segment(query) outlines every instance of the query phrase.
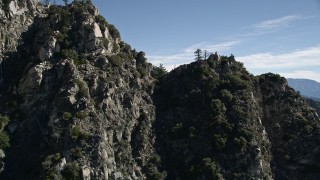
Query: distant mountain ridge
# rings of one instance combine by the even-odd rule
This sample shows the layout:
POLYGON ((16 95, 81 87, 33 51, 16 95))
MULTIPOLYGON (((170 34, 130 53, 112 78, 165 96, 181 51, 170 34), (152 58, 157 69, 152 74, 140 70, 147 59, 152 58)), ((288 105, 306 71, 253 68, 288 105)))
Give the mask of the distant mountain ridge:
POLYGON ((287 79, 289 86, 290 86, 301 93, 301 95, 306 96, 304 97, 312 98, 316 100, 317 98, 319 101, 320 97, 320 83, 316 81, 308 79, 295 79, 289 78, 287 79))

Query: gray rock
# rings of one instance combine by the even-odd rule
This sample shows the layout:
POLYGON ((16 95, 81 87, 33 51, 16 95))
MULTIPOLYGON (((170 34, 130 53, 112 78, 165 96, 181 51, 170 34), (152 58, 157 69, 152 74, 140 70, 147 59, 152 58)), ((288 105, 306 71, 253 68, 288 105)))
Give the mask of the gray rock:
POLYGON ((38 56, 39 58, 42 62, 45 61, 49 60, 53 55, 54 52, 58 52, 60 51, 60 47, 59 46, 61 45, 57 45, 57 41, 56 38, 52 37, 49 37, 49 40, 46 41, 46 44, 45 44, 40 47, 38 56))
POLYGON ((43 75, 45 71, 51 69, 52 67, 53 66, 45 62, 38 64, 30 69, 27 74, 26 77, 24 77, 19 85, 18 90, 19 94, 24 95, 28 95, 32 94, 38 90, 39 89, 43 79, 43 75))
POLYGON ((5 154, 3 150, 1 148, 0 150, 0 158, 5 158, 5 154))

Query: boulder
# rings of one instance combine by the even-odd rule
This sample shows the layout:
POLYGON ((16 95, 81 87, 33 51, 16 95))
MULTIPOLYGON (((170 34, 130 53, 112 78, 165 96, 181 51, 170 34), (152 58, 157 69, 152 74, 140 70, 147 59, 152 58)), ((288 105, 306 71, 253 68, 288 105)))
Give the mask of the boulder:
MULTIPOLYGON (((60 51, 60 47, 57 47, 57 42, 56 38, 52 37, 50 37, 46 43, 41 46, 39 50, 38 57, 42 62, 45 61, 49 60, 53 55, 54 51, 55 53, 57 49, 58 50, 60 51)), ((59 44, 58 46, 60 46, 59 44)))
POLYGON ((18 89, 19 94, 24 95, 30 95, 35 92, 40 88, 41 83, 43 79, 43 75, 45 71, 51 69, 51 65, 47 63, 44 62, 31 68, 26 75, 20 82, 18 89))

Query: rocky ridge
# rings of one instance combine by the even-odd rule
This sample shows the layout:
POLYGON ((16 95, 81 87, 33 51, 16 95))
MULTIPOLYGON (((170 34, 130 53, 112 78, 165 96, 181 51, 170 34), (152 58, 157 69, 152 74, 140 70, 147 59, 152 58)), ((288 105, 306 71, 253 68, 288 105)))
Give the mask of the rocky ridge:
POLYGON ((7 150, 2 178, 7 179, 38 179, 82 178, 87 179, 117 179, 122 178, 141 179, 146 177, 147 167, 157 171, 157 167, 151 160, 156 154, 154 150, 154 137, 150 128, 154 119, 154 106, 150 95, 154 81, 149 75, 141 76, 136 67, 145 66, 146 74, 150 65, 143 61, 135 63, 133 56, 140 54, 131 50, 130 46, 120 41, 120 37, 117 30, 100 16, 97 9, 91 3, 74 3, 66 6, 52 6, 43 8, 43 12, 33 17, 32 27, 27 26, 16 31, 23 43, 8 44, 3 52, 11 52, 4 61, 1 103, 1 113, 10 115, 11 122, 6 128, 9 132, 12 146, 7 150), (24 37, 22 32, 26 29, 29 36, 24 37), (24 56, 21 52, 14 49, 23 49, 24 56), (23 154, 27 148, 28 155, 23 154), (15 73, 9 72, 16 68, 15 73), (12 68, 13 63, 18 66, 12 68))
POLYGON ((255 77, 246 71, 242 64, 236 61, 234 57, 212 55, 206 60, 202 60, 178 67, 169 73, 148 63, 143 52, 137 52, 121 40, 118 30, 104 19, 90 2, 74 2, 65 6, 43 6, 36 1, 29 0, 1 1, 1 42, 5 42, 1 49, 0 122, 0 137, 1 179, 178 179, 316 179, 320 178, 319 149, 320 127, 318 115, 314 109, 310 108, 302 97, 288 86, 285 79, 271 73, 255 77))

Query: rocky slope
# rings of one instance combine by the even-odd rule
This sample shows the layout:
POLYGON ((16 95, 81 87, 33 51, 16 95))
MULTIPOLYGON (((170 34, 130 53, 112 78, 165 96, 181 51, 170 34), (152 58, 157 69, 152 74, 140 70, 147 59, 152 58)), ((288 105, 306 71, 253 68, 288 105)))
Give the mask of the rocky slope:
POLYGON ((163 70, 148 63, 143 52, 137 52, 121 40, 119 32, 103 18, 90 2, 75 2, 65 6, 56 6, 44 7, 31 0, 15 0, 1 4, 1 42, 5 42, 1 50, 0 121, 0 150, 1 166, 0 179, 244 179, 320 179, 319 148, 320 129, 319 118, 315 110, 309 107, 301 96, 288 86, 285 79, 273 74, 267 74, 256 77, 248 73, 241 63, 235 61, 234 57, 212 55, 208 59, 181 66, 168 73, 163 70), (23 19, 29 23, 19 23, 23 19), (10 33, 15 34, 14 39, 10 33))
POLYGON ((318 115, 320 114, 320 100, 318 99, 311 98, 313 99, 309 98, 305 98, 308 104, 317 111, 318 115))
POLYGON ((168 179, 173 179, 178 177, 182 179, 302 179, 318 179, 319 164, 316 159, 319 155, 319 146, 317 142, 319 138, 319 118, 315 110, 309 107, 301 96, 288 86, 286 80, 278 75, 268 74, 254 77, 247 72, 240 63, 234 61, 234 57, 228 57, 222 56, 219 61, 212 56, 206 61, 200 61, 177 68, 162 79, 155 90, 155 97, 158 128, 157 135, 161 156, 164 160, 164 166, 168 173, 168 179))
POLYGON ((5 131, 9 133, 11 146, 6 152, 4 170, 1 175, 1 179, 76 179, 80 178, 87 179, 142 179, 158 169, 152 159, 156 154, 154 150, 154 136, 150 127, 155 118, 155 109, 151 97, 154 81, 148 74, 151 66, 144 61, 143 53, 135 53, 130 47, 121 41, 118 31, 101 17, 95 7, 89 3, 74 3, 64 7, 54 6, 44 8, 40 15, 33 18, 32 27, 26 27, 28 36, 21 34, 22 44, 16 43, 18 51, 8 48, 9 55, 3 62, 3 81, 1 89, 1 113, 9 116, 11 120, 5 131), (143 67, 144 71, 140 73, 136 70, 143 67), (138 60, 136 63, 134 57, 138 60))
POLYGON ((16 52, 19 44, 21 44, 22 34, 27 31, 32 24, 35 16, 38 15, 41 10, 41 6, 38 6, 38 2, 34 0, 26 0, 22 1, 16 0, 8 1, 10 0, 0 1, 1 10, 0 8, 0 36, 1 40, 0 49, 0 64, 3 60, 3 59, 11 53, 16 52))

